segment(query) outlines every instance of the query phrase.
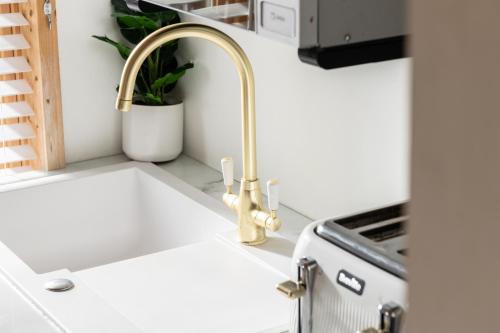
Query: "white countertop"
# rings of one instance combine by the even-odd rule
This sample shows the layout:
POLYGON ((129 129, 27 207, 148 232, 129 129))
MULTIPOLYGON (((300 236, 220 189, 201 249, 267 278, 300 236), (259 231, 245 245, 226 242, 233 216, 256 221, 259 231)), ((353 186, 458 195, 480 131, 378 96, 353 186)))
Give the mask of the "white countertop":
MULTIPOLYGON (((251 271, 248 278, 257 283, 262 276, 267 276, 266 281, 274 283, 279 282, 274 280, 288 278, 290 267, 290 260, 293 250, 294 244, 303 228, 312 221, 311 220, 286 207, 280 207, 279 214, 284 223, 282 229, 277 235, 273 235, 269 242, 260 247, 245 247, 235 241, 236 235, 221 235, 219 241, 227 243, 231 246, 244 257, 253 258, 249 261, 258 259, 259 265, 245 265, 245 267, 249 267, 251 271), (267 267, 268 273, 261 267, 267 267), (268 276, 274 276, 271 280, 268 276)), ((120 301, 120 290, 122 290, 123 284, 129 283, 133 283, 133 279, 128 282, 125 279, 118 284, 113 289, 113 284, 111 280, 109 285, 101 284, 102 277, 109 276, 109 267, 103 267, 101 268, 95 268, 86 272, 84 271, 72 274, 72 279, 76 279, 77 283, 87 284, 95 294, 90 293, 80 293, 83 291, 74 289, 76 293, 65 295, 60 297, 70 297, 73 306, 82 294, 89 299, 85 304, 91 304, 91 299, 96 296, 107 302, 102 304, 103 308, 102 314, 107 313, 105 307, 110 306, 114 309, 120 309, 113 320, 117 324, 120 322, 119 313, 128 319, 134 317, 135 324, 139 325, 141 322, 146 327, 152 323, 147 321, 142 315, 133 301, 123 302, 120 301)), ((158 165, 161 168, 193 187, 216 199, 220 202, 224 189, 221 173, 186 156, 182 156, 175 161, 158 165)), ((90 170, 96 168, 107 167, 128 161, 126 157, 122 155, 118 155, 109 157, 76 163, 68 165, 65 169, 47 173, 46 176, 61 175, 67 175, 70 179, 73 173, 90 170)), ((141 271, 140 267, 151 266, 149 261, 153 260, 160 257, 164 259, 170 258, 168 253, 159 253, 155 255, 140 257, 124 263, 118 263, 110 267, 117 272, 126 272, 120 276, 130 277, 137 272, 141 271)), ((38 315, 30 312, 29 303, 25 304, 24 296, 12 290, 12 297, 18 297, 18 303, 25 308, 23 312, 19 312, 22 318, 35 323, 31 317, 38 315)), ((58 277, 70 274, 70 271, 59 271, 41 275, 34 281, 25 280, 26 285, 34 284, 30 289, 36 289, 41 280, 47 279, 50 274, 56 274, 58 277)), ((230 267, 235 267, 242 264, 239 259, 231 257, 231 252, 223 252, 227 259, 218 263, 226 265, 228 262, 230 267)), ((233 285, 229 286, 231 290, 240 290, 239 283, 247 284, 243 276, 236 276, 233 285)), ((259 284, 255 283, 253 292, 249 289, 254 297, 253 299, 259 299, 259 292, 264 292, 268 293, 272 286, 268 286, 264 291, 258 288, 259 284)), ((166 299, 159 297, 157 307, 162 307, 171 306, 172 311, 176 311, 175 307, 166 299), (161 302, 168 302, 164 304, 161 302)), ((0 192, 7 191, 11 188, 23 186, 23 183, 0 185, 0 192)), ((238 321, 237 316, 227 320, 228 328, 235 327, 238 321)), ((155 286, 154 285, 148 285, 144 288, 148 291, 149 301, 154 293, 155 286)), ((166 277, 159 276, 154 276, 152 281, 156 283, 161 283, 166 277)), ((216 251, 220 246, 214 243, 210 245, 208 251, 216 251)), ((204 245, 201 243, 190 248, 199 252, 204 245)), ((259 322, 255 329, 259 330, 260 326, 270 328, 265 322, 259 322)), ((36 182, 42 184, 50 180, 39 177, 36 182)), ((144 309, 144 312, 153 313, 156 305, 151 305, 150 310, 144 309)), ((227 217, 231 216, 231 221, 235 222, 236 218, 231 212, 227 212, 227 217)), ((285 313, 280 313, 278 322, 281 324, 284 317, 285 313)), ((62 300, 58 301, 54 299, 54 304, 58 306, 63 306, 62 300)), ((168 283, 162 286, 162 290, 171 286, 168 283)), ((0 309, 5 305, 2 298, 0 301, 0 309)), ((250 332, 255 332, 254 327, 250 325, 250 332)), ((189 251, 189 248, 185 248, 178 251, 189 251)), ((14 258, 8 258, 9 261, 15 262, 14 258)), ((221 268, 219 273, 224 274, 224 270, 221 268)), ((281 328, 277 328, 277 332, 281 332, 281 328)), ((272 301, 277 302, 281 304, 281 300, 272 301)), ((268 322, 276 324, 276 319, 272 322, 268 322)), ((44 332, 41 325, 40 332, 44 332)), ((235 270, 240 273, 241 273, 239 268, 235 270)), ((198 309, 199 314, 203 309, 198 309)), ((189 283, 197 283, 194 280, 189 283)), ((186 304, 186 300, 183 301, 182 304, 186 304)), ((9 284, 3 286, 8 288, 9 284)), ((185 312, 180 311, 179 315, 185 312)), ((27 269, 22 266, 22 270, 27 269)), ((27 277, 29 272, 25 272, 27 277)), ((220 256, 221 252, 216 255, 220 256)), ((163 291, 168 294, 167 290, 163 291)), ((175 281, 179 281, 178 277, 175 281)), ((161 272, 161 270, 155 272, 161 272)))
POLYGON ((211 240, 174 249, 77 272, 80 279, 110 305, 144 332, 183 332, 254 333, 288 325, 290 301, 275 291, 275 285, 283 281, 287 277, 265 267, 248 256, 242 256, 240 250, 217 240, 211 240))
POLYGON ((17 291, 13 285, 8 282, 5 278, 0 275, 0 293, 1 297, 0 304, 0 332, 5 333, 27 332, 46 333, 55 333, 60 332, 57 327, 40 315, 39 311, 24 297, 17 291))

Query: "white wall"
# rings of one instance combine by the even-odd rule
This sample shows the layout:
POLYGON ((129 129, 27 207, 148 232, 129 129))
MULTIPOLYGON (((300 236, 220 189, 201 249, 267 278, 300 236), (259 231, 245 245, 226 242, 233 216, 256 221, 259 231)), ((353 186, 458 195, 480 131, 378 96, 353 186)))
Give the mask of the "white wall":
MULTIPOLYGON (((409 59, 327 71, 299 62, 296 48, 269 40, 239 29, 197 18, 183 17, 187 20, 208 23, 223 30, 236 40, 248 54, 256 76, 258 164, 262 184, 272 176, 281 180, 281 198, 285 204, 313 218, 349 213, 407 199, 408 176, 409 59)), ((233 156, 237 165, 236 175, 241 176, 239 81, 233 64, 224 51, 205 41, 191 39, 182 41, 183 57, 195 61, 195 67, 182 82, 184 99, 186 104, 185 149, 187 154, 215 168, 220 168, 220 157, 233 156)))
POLYGON ((101 35, 116 36, 116 29, 111 14, 110 0, 87 0, 83 1, 67 0, 58 0, 57 5, 61 76, 66 153, 67 163, 120 153, 121 149, 121 131, 120 114, 114 110, 115 91, 123 63, 117 52, 109 46, 92 38, 92 34, 101 35))
MULTIPOLYGON (((257 84, 258 165, 261 180, 276 176, 282 183, 282 202, 313 218, 331 215, 344 214, 401 200, 407 197, 408 103, 409 61, 403 60, 329 71, 300 63, 294 48, 257 36, 252 33, 206 20, 197 19, 220 28, 237 40, 248 54, 254 68, 257 84)), ((109 34, 116 29, 110 14, 109 0, 59 0, 58 5, 61 64, 66 150, 68 162, 88 159, 120 152, 120 114, 114 111, 115 89, 122 63, 113 49, 89 37, 93 34, 109 34)), ((185 153, 215 168, 219 168, 220 158, 227 155, 235 157, 238 177, 241 169, 239 90, 236 70, 227 55, 208 42, 197 40, 183 40, 181 57, 193 60, 197 65, 182 81, 182 93, 186 103, 185 153)))

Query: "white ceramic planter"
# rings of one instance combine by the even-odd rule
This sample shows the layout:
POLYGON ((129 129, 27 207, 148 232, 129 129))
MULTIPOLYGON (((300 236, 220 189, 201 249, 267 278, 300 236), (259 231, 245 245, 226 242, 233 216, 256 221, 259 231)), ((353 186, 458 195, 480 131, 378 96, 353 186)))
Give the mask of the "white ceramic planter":
POLYGON ((183 141, 183 103, 165 106, 153 106, 133 105, 131 111, 123 113, 123 140, 122 147, 125 154, 130 158, 137 161, 158 162, 163 162, 172 160, 178 157, 182 151, 183 141))

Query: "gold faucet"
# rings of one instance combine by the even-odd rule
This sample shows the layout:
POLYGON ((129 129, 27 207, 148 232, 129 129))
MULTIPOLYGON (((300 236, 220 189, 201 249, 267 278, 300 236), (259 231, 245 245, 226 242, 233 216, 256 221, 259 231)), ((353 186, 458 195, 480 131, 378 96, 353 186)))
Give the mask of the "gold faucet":
POLYGON ((239 241, 248 245, 257 245, 266 241, 266 229, 273 231, 279 230, 282 221, 275 215, 278 208, 278 193, 277 182, 273 180, 267 183, 269 205, 270 211, 264 210, 262 202, 262 194, 257 176, 256 147, 255 94, 255 83, 251 65, 245 53, 235 41, 220 31, 207 26, 191 23, 181 23, 168 26, 153 32, 134 48, 129 57, 123 70, 116 105, 117 110, 125 112, 130 111, 136 78, 139 70, 146 58, 157 48, 170 41, 186 37, 194 37, 211 41, 226 51, 235 63, 240 78, 241 88, 243 175, 241 182, 239 196, 233 193, 232 189, 233 181, 233 163, 231 158, 223 158, 222 166, 226 188, 223 200, 226 205, 238 214, 239 241))

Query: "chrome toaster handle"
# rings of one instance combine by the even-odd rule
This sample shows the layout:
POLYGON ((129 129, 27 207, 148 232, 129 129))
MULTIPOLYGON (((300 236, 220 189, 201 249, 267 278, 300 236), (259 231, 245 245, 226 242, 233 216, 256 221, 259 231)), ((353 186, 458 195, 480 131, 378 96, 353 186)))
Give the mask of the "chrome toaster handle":
POLYGON ((358 332, 359 333, 400 333, 401 331, 404 312, 403 308, 394 302, 390 302, 379 306, 380 319, 379 328, 377 329, 373 328, 369 328, 358 332))
POLYGON ((291 280, 280 283, 276 289, 291 299, 298 299, 298 313, 299 313, 297 329, 296 333, 312 333, 313 325, 313 295, 314 287, 318 265, 314 259, 310 258, 301 258, 297 263, 297 282, 291 281, 291 280))

